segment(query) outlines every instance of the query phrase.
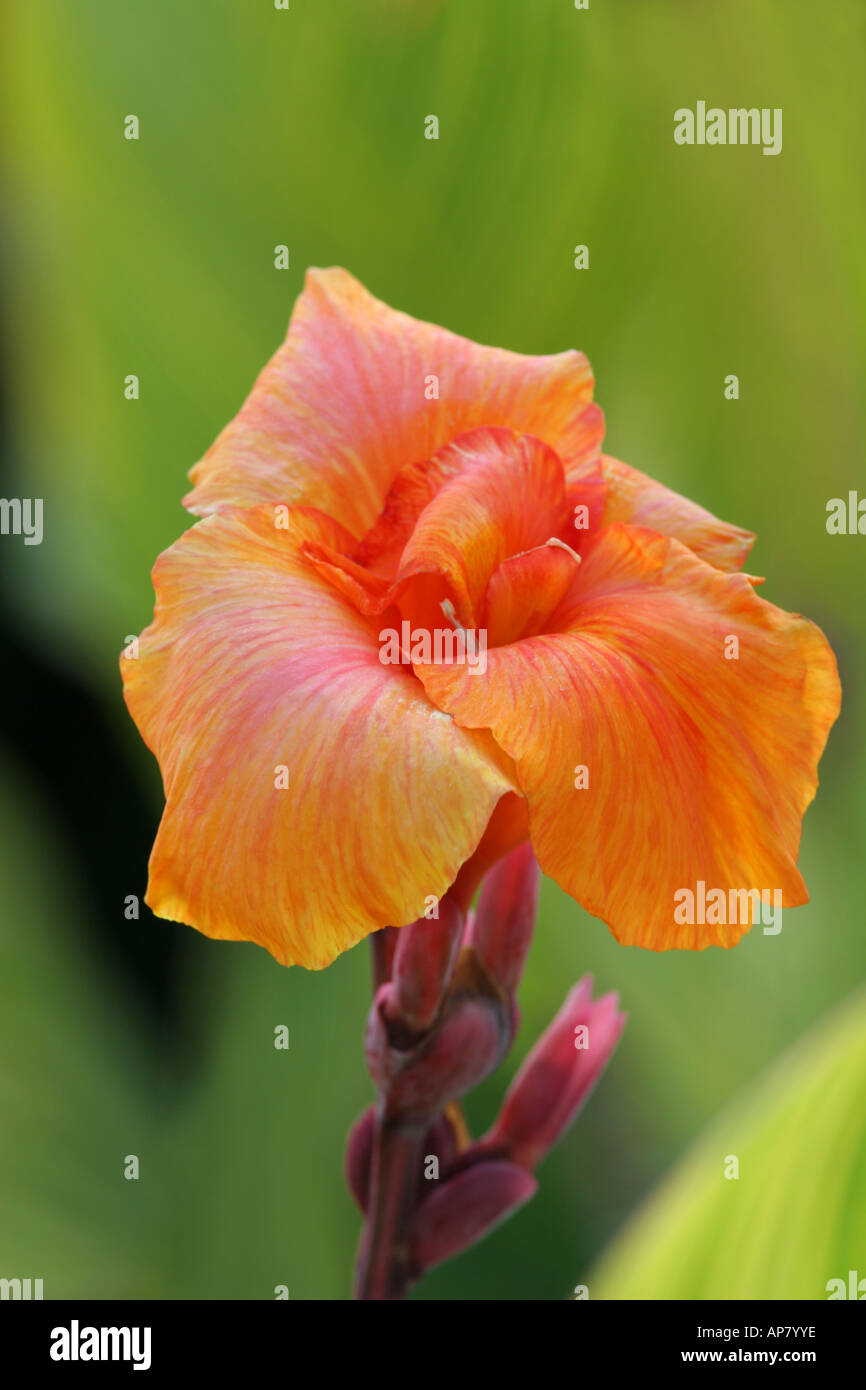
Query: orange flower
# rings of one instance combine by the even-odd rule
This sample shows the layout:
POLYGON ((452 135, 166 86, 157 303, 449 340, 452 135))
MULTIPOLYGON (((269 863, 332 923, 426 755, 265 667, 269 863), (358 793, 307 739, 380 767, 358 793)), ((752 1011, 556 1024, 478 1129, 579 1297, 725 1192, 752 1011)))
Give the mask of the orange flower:
POLYGON ((796 863, 802 814, 816 792, 816 766, 840 703, 835 661, 820 629, 763 601, 739 569, 754 538, 601 452, 603 424, 588 363, 578 351, 534 358, 483 347, 387 308, 343 270, 310 271, 286 338, 239 413, 193 471, 187 507, 203 518, 156 561, 154 621, 141 636, 138 659, 121 658, 128 708, 162 768, 167 803, 151 858, 147 901, 157 915, 189 923, 213 938, 256 940, 282 962, 320 968, 373 930, 414 920, 457 879, 457 895, 467 901, 485 867, 529 833, 542 868, 624 941, 657 949, 734 944, 749 922, 679 921, 674 895, 693 886, 778 892, 786 906, 808 900, 796 863))

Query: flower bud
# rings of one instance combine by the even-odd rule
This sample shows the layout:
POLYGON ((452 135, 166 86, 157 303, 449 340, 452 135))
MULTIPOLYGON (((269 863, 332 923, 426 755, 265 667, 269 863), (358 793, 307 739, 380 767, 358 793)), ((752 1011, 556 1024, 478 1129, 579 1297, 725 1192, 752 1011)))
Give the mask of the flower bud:
POLYGON ((512 1000, 503 995, 486 971, 472 948, 462 950, 450 989, 433 1029, 419 1037, 406 1037, 400 1021, 394 1023, 396 984, 389 981, 378 990, 368 1017, 365 1039, 366 1063, 383 1101, 383 1117, 414 1123, 430 1120, 449 1104, 479 1082, 496 1066, 511 1043, 515 1013, 512 1000))
POLYGON ((498 1153, 528 1169, 532 1169, 562 1135, 586 1099, 615 1048, 626 1019, 618 1010, 618 995, 610 993, 593 1002, 591 977, 585 977, 570 993, 559 1013, 528 1056, 511 1086, 494 1127, 478 1146, 481 1150, 498 1153))
POLYGON ((491 870, 485 878, 478 906, 466 938, 476 951, 489 973, 506 993, 512 993, 518 985, 532 938, 538 901, 540 873, 531 844, 527 842, 514 849, 491 870))
POLYGON ((408 1120, 418 1120, 432 1116, 477 1084, 498 1065, 510 1041, 510 1017, 500 1002, 483 997, 467 996, 449 1003, 448 1012, 420 1048, 406 1057, 402 1064, 397 1053, 397 1064, 390 1073, 385 1096, 386 1114, 408 1120))
MULTIPOLYGON (((362 1213, 366 1215, 369 1208, 369 1193, 378 1118, 375 1106, 370 1106, 363 1112, 350 1131, 345 1154, 345 1175, 349 1189, 362 1213)), ((459 1153, 460 1135, 451 1111, 438 1115, 424 1137, 422 1158, 425 1162, 432 1157, 437 1158, 439 1175, 446 1174, 459 1153)), ((429 1181, 425 1178, 423 1164, 418 1167, 418 1201, 422 1200, 429 1192, 429 1181)))
POLYGON ((394 989, 388 1000, 386 1010, 389 1021, 403 1026, 408 1034, 419 1035, 427 1031, 435 1018, 452 978, 463 931, 464 914, 447 894, 439 903, 439 919, 420 918, 397 931, 391 973, 394 989))
POLYGON ((466 1128, 458 1107, 454 1106, 438 1116, 427 1132, 423 1146, 423 1162, 419 1176, 418 1202, 422 1201, 429 1193, 432 1181, 424 1175, 424 1167, 429 1159, 435 1157, 438 1164, 438 1171, 440 1179, 447 1174, 459 1153, 461 1135, 455 1123, 453 1112, 459 1113, 461 1128, 466 1128))
POLYGON ((412 1263, 417 1273, 455 1255, 484 1236, 532 1196, 537 1186, 534 1178, 521 1167, 501 1159, 491 1159, 461 1172, 432 1191, 416 1211, 410 1233, 410 1247, 412 1263))
POLYGON ((377 1120, 375 1107, 370 1106, 362 1114, 352 1128, 347 1144, 345 1158, 345 1174, 348 1186, 362 1213, 366 1213, 369 1202, 369 1190, 373 1145, 377 1120))

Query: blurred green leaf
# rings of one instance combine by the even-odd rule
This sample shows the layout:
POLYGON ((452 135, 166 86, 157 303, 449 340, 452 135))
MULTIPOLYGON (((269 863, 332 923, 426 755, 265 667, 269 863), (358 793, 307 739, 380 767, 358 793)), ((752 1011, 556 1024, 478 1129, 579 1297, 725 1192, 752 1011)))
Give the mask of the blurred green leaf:
MULTIPOLYGON (((0 900, 4 908, 0 930, 0 1057, 0 1278, 43 1278, 45 1298, 272 1298, 279 1283, 299 1298, 347 1296, 360 1220, 342 1178, 343 1153, 348 1127, 371 1098, 361 1044, 369 975, 367 951, 351 952, 326 972, 287 971, 253 946, 202 941, 189 991, 191 1024, 205 1035, 204 1058, 195 1086, 178 1089, 176 1057, 148 1058, 148 1031, 86 941, 63 848, 41 824, 28 789, 6 770, 0 789, 0 900), (289 1027, 289 1050, 274 1049, 274 1028, 289 1027), (123 1176, 128 1154, 139 1158, 139 1179, 123 1176)), ((118 930, 139 930, 118 909, 118 930)))
POLYGON ((587 1280, 592 1299, 826 1299, 829 1279, 847 1279, 851 1269, 866 1277, 866 992, 859 993, 782 1057, 766 1077, 713 1124, 694 1149, 603 1256, 587 1280), (726 1176, 733 1158, 738 1161, 739 1177, 726 1176))
POLYGON ((0 1277, 44 1279, 44 1297, 150 1297, 158 1280, 160 1241, 158 1215, 164 1206, 153 1163, 158 1133, 148 1094, 150 1079, 142 1044, 141 1021, 113 995, 110 978, 88 949, 64 851, 40 822, 27 786, 9 781, 0 790, 0 903, 0 978, 4 982, 0 1022, 0 1277), (123 1171, 128 1154, 139 1158, 141 1178, 127 1181, 123 1171))

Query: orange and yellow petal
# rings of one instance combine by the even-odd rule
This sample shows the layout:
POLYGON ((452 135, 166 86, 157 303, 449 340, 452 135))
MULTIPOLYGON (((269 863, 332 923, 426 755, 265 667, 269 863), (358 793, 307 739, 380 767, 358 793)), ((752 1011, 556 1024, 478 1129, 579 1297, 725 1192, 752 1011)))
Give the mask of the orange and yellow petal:
POLYGON ((156 914, 192 925, 211 937, 259 942, 282 963, 322 967, 371 931, 416 919, 447 888, 478 845, 499 799, 514 789, 506 763, 487 736, 460 729, 450 716, 433 707, 409 671, 379 662, 378 625, 363 616, 301 553, 306 542, 345 550, 352 538, 312 510, 289 513, 290 529, 275 525, 274 507, 222 512, 196 525, 159 558, 153 574, 157 597, 153 624, 141 635, 138 659, 121 658, 126 698, 133 717, 162 770, 167 803, 150 861, 147 901, 156 914))
POLYGON ((481 621, 488 647, 502 646, 542 631, 574 582, 580 557, 563 542, 553 539, 543 545, 506 558, 493 573, 487 586, 481 621))
POLYGON ((785 907, 808 900, 796 863, 802 817, 816 790, 818 761, 839 708, 840 692, 834 657, 819 628, 760 599, 745 576, 725 573, 705 563, 682 544, 645 529, 617 525, 606 528, 586 550, 568 596, 552 619, 558 629, 489 652, 485 674, 452 665, 417 668, 432 699, 466 728, 488 729, 514 763, 528 806, 533 845, 542 868, 591 912, 605 920, 621 942, 657 949, 734 945, 750 923, 726 920, 743 912, 730 890, 780 891, 785 907), (717 906, 701 921, 684 921, 682 889, 699 896, 699 883, 728 895, 723 922, 717 906))
POLYGON ((396 472, 407 464, 426 459, 460 433, 482 425, 500 425, 540 437, 554 448, 567 466, 587 464, 597 456, 604 427, 601 412, 591 401, 594 378, 585 356, 575 350, 547 356, 530 356, 483 346, 385 306, 343 269, 310 270, 292 317, 287 338, 260 375, 241 410, 191 472, 194 488, 185 500, 189 509, 200 516, 225 507, 246 507, 269 501, 316 506, 360 536, 374 524, 396 472))
POLYGON ((679 541, 708 563, 725 571, 740 570, 755 540, 754 533, 720 520, 707 510, 630 466, 606 455, 601 456, 601 472, 608 486, 601 524, 608 525, 619 522, 648 528, 679 541))
POLYGON ((502 429, 479 429, 462 436, 442 450, 439 456, 459 462, 419 517, 403 552, 393 588, 396 595, 402 595, 411 581, 430 575, 441 578, 463 627, 477 628, 490 575, 506 558, 545 543, 562 529, 566 511, 566 492, 562 465, 556 453, 539 439, 502 429))

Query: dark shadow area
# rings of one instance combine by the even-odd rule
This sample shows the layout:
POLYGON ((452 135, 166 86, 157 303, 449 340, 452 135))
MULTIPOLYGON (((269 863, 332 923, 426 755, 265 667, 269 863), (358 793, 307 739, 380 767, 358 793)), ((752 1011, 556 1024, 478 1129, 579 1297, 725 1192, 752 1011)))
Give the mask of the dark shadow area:
MULTIPOLYGON (((8 602, 0 610, 0 648, 3 674, 0 683, 0 757, 16 768, 38 799, 38 820, 66 846, 81 910, 73 915, 88 934, 88 950, 103 959, 117 986, 142 1015, 155 1048, 182 1049, 187 1063, 194 1043, 187 1013, 179 996, 179 985, 196 944, 194 934, 153 916, 143 902, 149 855, 160 811, 143 793, 127 754, 95 697, 61 666, 51 664, 50 650, 32 643, 10 620, 8 602), (124 914, 124 901, 132 892, 139 897, 139 919, 128 920, 124 914)), ((0 496, 15 495, 15 484, 9 473, 10 443, 5 393, 0 379, 0 496)), ((0 594, 8 592, 9 578, 6 564, 0 564, 0 594)))

